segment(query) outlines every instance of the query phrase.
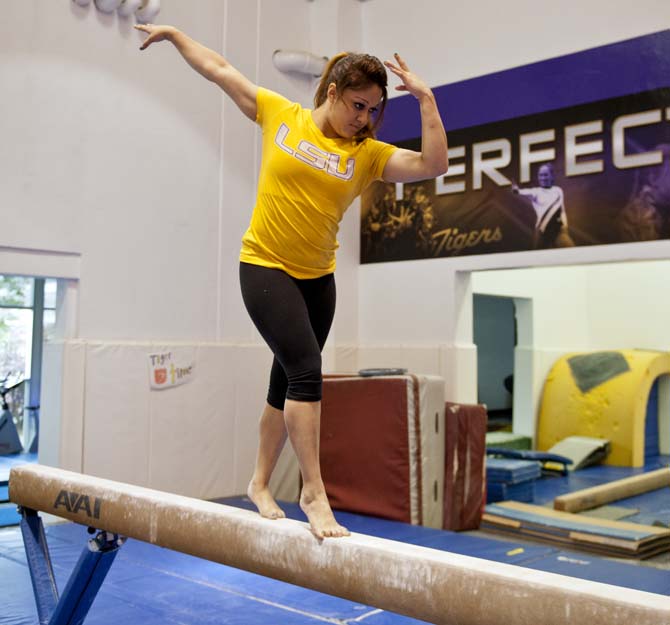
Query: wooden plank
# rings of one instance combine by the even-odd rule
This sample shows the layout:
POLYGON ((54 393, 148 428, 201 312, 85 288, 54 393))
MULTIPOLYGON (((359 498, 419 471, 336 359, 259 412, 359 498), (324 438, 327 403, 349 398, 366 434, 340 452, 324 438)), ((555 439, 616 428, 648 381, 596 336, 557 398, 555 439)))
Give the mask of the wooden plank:
POLYGON ((670 624, 670 598, 659 595, 440 551, 359 534, 343 538, 316 540, 305 523, 284 519, 269 521, 249 511, 39 465, 25 465, 12 469, 10 477, 10 498, 17 504, 178 551, 440 625, 574 625, 581 622, 591 625, 651 625, 670 624))
POLYGON ((563 495, 554 499, 554 509, 567 512, 577 512, 597 507, 601 505, 661 488, 670 486, 670 468, 665 468, 615 481, 563 495))

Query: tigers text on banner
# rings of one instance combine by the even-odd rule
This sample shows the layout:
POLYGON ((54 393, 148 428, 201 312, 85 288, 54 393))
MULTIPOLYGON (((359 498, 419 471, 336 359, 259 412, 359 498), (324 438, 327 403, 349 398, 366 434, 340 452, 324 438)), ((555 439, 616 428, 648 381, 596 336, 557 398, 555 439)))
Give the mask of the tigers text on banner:
POLYGON ((150 381, 150 388, 158 390, 174 387, 189 382, 192 378, 194 374, 194 364, 192 359, 187 359, 182 355, 178 355, 170 351, 168 352, 149 354, 148 358, 150 381))

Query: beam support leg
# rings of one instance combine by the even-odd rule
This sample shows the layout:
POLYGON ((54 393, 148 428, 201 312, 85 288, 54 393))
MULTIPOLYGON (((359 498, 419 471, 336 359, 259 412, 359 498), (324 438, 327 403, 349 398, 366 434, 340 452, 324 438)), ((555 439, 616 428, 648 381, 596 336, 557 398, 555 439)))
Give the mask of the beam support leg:
POLYGON ((47 542, 42 521, 36 511, 21 507, 20 511, 22 518, 20 525, 35 598, 39 621, 40 625, 47 625, 54 611, 58 601, 58 592, 49 554, 47 542))
MULTIPOLYGON (((99 531, 94 538, 88 540, 61 596, 59 597, 42 522, 35 510, 21 509, 23 518, 21 524, 25 548, 32 581, 40 625, 80 625, 84 620, 125 538, 107 531, 99 531)), ((91 534, 97 530, 89 528, 91 534)))

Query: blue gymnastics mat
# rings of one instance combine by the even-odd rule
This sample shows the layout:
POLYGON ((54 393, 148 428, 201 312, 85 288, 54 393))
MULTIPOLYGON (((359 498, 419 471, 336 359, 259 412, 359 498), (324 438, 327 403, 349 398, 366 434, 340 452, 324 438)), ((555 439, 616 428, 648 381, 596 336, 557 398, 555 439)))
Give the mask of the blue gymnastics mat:
POLYGON ((38 459, 37 453, 17 453, 19 454, 0 455, 0 484, 7 484, 9 476, 10 469, 14 466, 27 463, 36 463, 38 459))
POLYGON ((0 455, 0 528, 10 526, 17 525, 20 521, 20 517, 16 511, 16 506, 8 502, 8 481, 10 469, 21 464, 37 462, 37 453, 19 453, 21 454, 0 455))
MULTIPOLYGON (((221 565, 138 541, 129 540, 121 549, 93 605, 86 621, 87 625, 118 625, 118 621, 156 625, 280 623, 284 625, 303 625, 327 622, 344 624, 364 621, 372 625, 410 625, 419 621, 221 565)), ((532 546, 415 526, 337 511, 337 519, 353 531, 467 555, 661 594, 670 595, 670 572, 597 558, 541 546, 532 546)), ((2 624, 35 625, 37 616, 20 530, 13 528, 0 531, 0 578, 2 582, 2 624)), ((58 587, 62 590, 89 536, 85 527, 70 522, 45 526, 58 587)), ((304 520, 304 516, 296 504, 281 504, 291 519, 304 520)), ((252 509, 251 503, 245 498, 225 498, 221 503, 252 509)))

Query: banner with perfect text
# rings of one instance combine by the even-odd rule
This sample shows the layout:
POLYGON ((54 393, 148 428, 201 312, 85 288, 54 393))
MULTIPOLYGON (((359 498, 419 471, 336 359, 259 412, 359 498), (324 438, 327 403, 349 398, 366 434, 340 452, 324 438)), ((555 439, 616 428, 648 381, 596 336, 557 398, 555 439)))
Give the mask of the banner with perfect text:
MULTIPOLYGON (((670 238, 670 87, 656 89, 449 132, 450 168, 444 177, 405 185, 376 183, 363 194, 361 208, 361 262, 365 263, 655 240, 670 238)), ((396 142, 398 146, 420 150, 420 138, 396 142)))

